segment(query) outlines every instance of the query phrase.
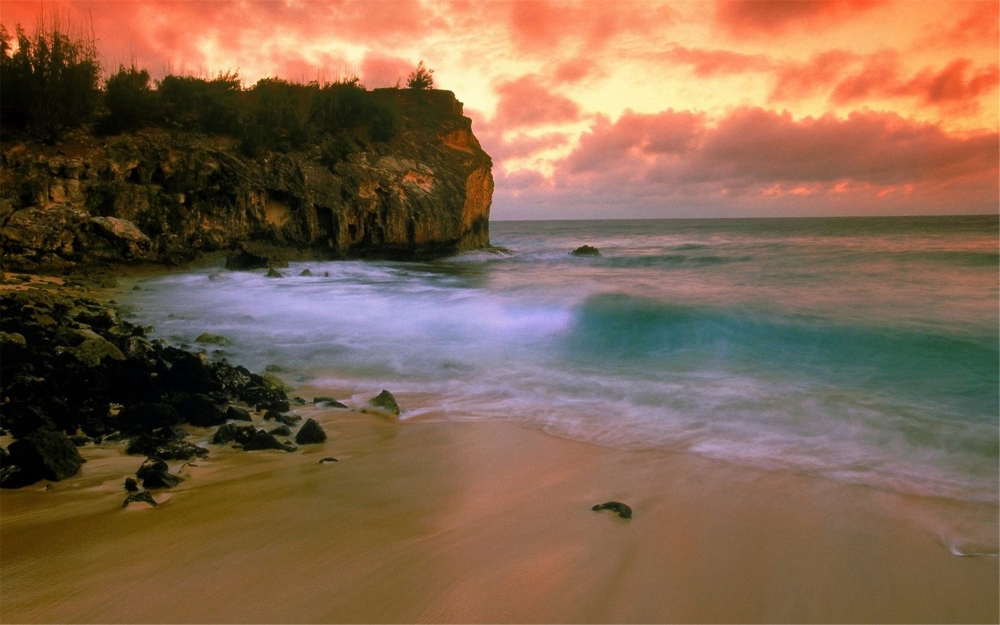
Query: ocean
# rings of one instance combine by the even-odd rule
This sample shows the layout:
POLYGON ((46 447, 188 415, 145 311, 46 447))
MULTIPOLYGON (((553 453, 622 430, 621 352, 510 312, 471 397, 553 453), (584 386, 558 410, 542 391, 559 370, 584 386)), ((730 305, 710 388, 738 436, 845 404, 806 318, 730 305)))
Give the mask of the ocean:
POLYGON ((794 471, 904 494, 997 506, 1000 428, 1000 293, 998 217, 969 217, 491 222, 491 240, 510 253, 477 251, 430 262, 335 261, 291 263, 281 279, 264 277, 265 271, 235 272, 209 267, 145 280, 124 299, 135 308, 132 321, 155 326, 154 336, 191 347, 202 332, 224 335, 231 344, 206 347, 210 354, 261 372, 269 365, 291 382, 342 393, 338 399, 357 407, 384 388, 403 398, 401 419, 505 420, 543 429, 553 435, 612 447, 693 454, 753 468, 794 471), (583 243, 599 248, 601 256, 573 256, 569 252, 583 243))

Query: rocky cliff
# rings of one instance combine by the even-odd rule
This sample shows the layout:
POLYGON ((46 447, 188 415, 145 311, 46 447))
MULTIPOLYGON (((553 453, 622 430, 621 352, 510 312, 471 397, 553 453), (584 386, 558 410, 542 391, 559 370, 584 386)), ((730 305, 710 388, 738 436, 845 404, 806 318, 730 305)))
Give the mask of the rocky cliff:
POLYGON ((388 89, 372 92, 375 98, 399 112, 399 133, 386 144, 354 136, 345 156, 333 164, 318 146, 299 152, 261 154, 252 159, 242 154, 232 138, 207 136, 179 129, 152 128, 124 135, 101 137, 78 131, 54 146, 3 138, 0 165, 0 235, 4 270, 60 270, 93 263, 184 262, 201 251, 265 248, 273 253, 326 258, 375 257, 404 259, 439 256, 489 245, 488 219, 493 188, 490 157, 481 149, 460 103, 451 92, 388 89))

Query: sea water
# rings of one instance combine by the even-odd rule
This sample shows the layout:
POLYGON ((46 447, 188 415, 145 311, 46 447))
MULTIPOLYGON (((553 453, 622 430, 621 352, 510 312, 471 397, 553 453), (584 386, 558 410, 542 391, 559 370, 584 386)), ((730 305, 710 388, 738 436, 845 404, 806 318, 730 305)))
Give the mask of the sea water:
POLYGON ((148 279, 128 299, 136 308, 134 321, 155 326, 157 336, 189 346, 202 331, 225 336, 231 342, 214 355, 259 371, 277 364, 291 380, 351 391, 355 405, 386 387, 398 395, 425 398, 403 408, 402 419, 504 420, 527 423, 559 436, 615 447, 689 453, 763 469, 786 469, 902 493, 996 506, 998 498, 998 391, 1000 387, 998 218, 982 217, 492 222, 491 241, 510 253, 478 251, 431 262, 340 261, 292 263, 281 278, 265 277, 266 270, 235 272, 212 268, 148 279), (601 256, 573 256, 569 252, 584 243, 598 248, 601 256))

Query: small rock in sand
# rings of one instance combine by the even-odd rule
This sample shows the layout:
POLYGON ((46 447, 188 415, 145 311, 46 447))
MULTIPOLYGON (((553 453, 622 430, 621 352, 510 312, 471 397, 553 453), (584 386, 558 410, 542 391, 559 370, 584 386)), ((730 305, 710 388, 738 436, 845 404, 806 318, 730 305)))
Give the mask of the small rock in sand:
POLYGON ((128 495, 123 504, 123 508, 128 506, 133 503, 144 503, 148 504, 152 507, 156 507, 158 504, 148 491, 144 491, 142 492, 138 492, 128 495))
POLYGON ((609 510, 615 513, 620 517, 624 519, 628 519, 632 517, 632 510, 628 505, 615 501, 611 501, 602 504, 594 505, 592 508, 593 511, 609 510))
POLYGON ((379 395, 370 399, 368 403, 373 406, 387 411, 398 416, 400 413, 400 409, 393 395, 387 390, 383 389, 379 395))

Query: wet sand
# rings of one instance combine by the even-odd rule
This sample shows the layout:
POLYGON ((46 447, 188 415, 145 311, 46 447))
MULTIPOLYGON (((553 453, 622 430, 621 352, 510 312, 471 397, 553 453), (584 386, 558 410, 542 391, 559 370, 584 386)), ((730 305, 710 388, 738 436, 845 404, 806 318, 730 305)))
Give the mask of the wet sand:
POLYGON ((0 492, 0 619, 4 622, 998 622, 998 558, 955 557, 934 533, 910 521, 909 508, 937 505, 944 514, 997 516, 995 506, 971 511, 946 502, 932 503, 801 475, 748 470, 684 455, 614 450, 557 438, 513 424, 440 422, 421 419, 404 422, 373 414, 306 407, 295 411, 320 420, 331 439, 295 452, 246 452, 210 445, 212 456, 188 466, 170 465, 188 477, 179 487, 155 494, 161 506, 122 508, 124 475, 133 473, 143 459, 90 445, 81 450, 89 460, 78 476, 63 482, 0 492), (626 502, 635 512, 629 521, 590 508, 609 499, 626 502), (328 455, 339 462, 319 464, 328 455))

